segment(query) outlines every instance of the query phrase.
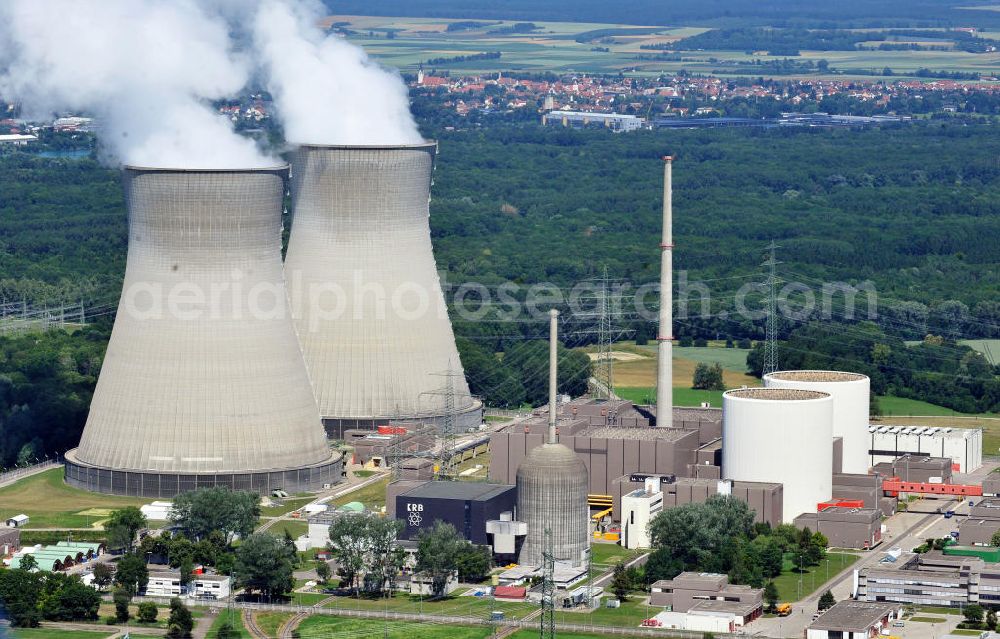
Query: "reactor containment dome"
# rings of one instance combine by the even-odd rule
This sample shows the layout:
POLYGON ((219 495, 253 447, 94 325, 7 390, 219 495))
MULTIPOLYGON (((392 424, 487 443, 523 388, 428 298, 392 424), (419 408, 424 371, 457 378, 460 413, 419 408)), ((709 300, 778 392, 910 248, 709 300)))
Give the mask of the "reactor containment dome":
POLYGON ((481 403, 471 397, 458 354, 432 251, 428 207, 436 142, 398 146, 300 146, 293 157, 293 220, 285 264, 295 325, 324 423, 333 435, 352 427, 369 427, 389 421, 412 420, 443 424, 447 415, 456 429, 464 430, 481 422, 481 403))
POLYGON ((865 474, 869 471, 869 455, 870 443, 869 424, 870 381, 867 376, 852 372, 808 370, 777 371, 763 376, 764 386, 770 388, 788 388, 826 392, 833 397, 833 436, 842 438, 842 473, 865 474))
POLYGON ((129 218, 129 245, 122 297, 80 445, 65 455, 67 483, 96 492, 164 498, 199 487, 220 486, 265 493, 278 488, 293 492, 318 488, 340 480, 342 458, 329 450, 289 314, 281 264, 281 214, 288 168, 230 170, 124 168, 124 189, 129 218))
POLYGON ((804 512, 816 512, 818 503, 830 500, 832 493, 833 445, 832 439, 833 401, 829 393, 793 389, 745 388, 724 392, 723 401, 722 476, 726 480, 758 482, 774 482, 783 484, 782 520, 787 524, 804 512))

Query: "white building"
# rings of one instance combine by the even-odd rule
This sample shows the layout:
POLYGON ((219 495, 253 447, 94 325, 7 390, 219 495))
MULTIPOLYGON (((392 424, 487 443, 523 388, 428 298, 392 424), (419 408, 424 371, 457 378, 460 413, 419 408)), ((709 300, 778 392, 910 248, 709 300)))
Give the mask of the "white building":
POLYGON ((230 577, 223 575, 196 575, 191 582, 191 594, 196 597, 211 599, 223 599, 229 597, 231 589, 230 585, 231 581, 230 577))
POLYGON ((148 582, 145 591, 145 595, 151 597, 173 597, 181 595, 181 585, 179 572, 166 571, 164 572, 150 572, 148 582))
POLYGON ((13 528, 22 527, 26 525, 29 521, 29 517, 25 514, 20 514, 10 518, 6 520, 6 526, 13 528))
POLYGON ((13 146, 25 146, 38 140, 37 136, 25 134, 4 134, 0 136, 0 144, 9 144, 13 146))
POLYGON ((632 115, 611 113, 564 111, 557 110, 544 114, 542 120, 542 125, 560 125, 565 127, 582 128, 592 126, 602 126, 612 130, 621 132, 641 129, 645 122, 643 118, 632 115))
POLYGON ((872 425, 869 429, 870 444, 869 449, 871 465, 892 461, 896 458, 908 453, 919 454, 953 459, 953 470, 962 473, 970 473, 982 467, 982 429, 939 427, 872 425))
POLYGON ((658 478, 647 478, 644 487, 622 496, 621 501, 621 520, 622 524, 621 545, 629 549, 650 548, 650 543, 648 527, 650 522, 663 508, 663 496, 658 478))

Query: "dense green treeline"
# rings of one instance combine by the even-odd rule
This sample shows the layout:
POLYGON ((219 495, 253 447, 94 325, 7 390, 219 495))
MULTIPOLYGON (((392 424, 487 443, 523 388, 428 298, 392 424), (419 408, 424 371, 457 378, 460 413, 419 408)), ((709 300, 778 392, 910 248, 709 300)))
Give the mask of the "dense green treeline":
POLYGON ((912 48, 947 48, 953 45, 958 49, 970 52, 985 52, 998 42, 984 38, 977 38, 965 31, 953 31, 889 30, 880 32, 801 28, 777 29, 756 27, 712 30, 680 40, 668 46, 674 49, 683 50, 742 51, 766 50, 772 55, 798 55, 801 50, 820 51, 849 51, 857 49, 861 42, 881 42, 890 47, 895 46, 912 48), (903 43, 914 38, 937 44, 909 45, 903 43), (893 40, 903 41, 894 45, 893 40))
POLYGON ((737 26, 756 25, 785 26, 792 25, 813 28, 866 28, 889 27, 994 25, 1000 23, 1000 15, 987 10, 974 10, 968 8, 989 3, 972 0, 883 0, 876 2, 864 0, 843 0, 831 3, 820 0, 693 0, 629 0, 611 4, 598 0, 553 0, 546 2, 531 0, 506 0, 501 3, 478 0, 426 0, 416 3, 406 0, 385 0, 375 3, 358 0, 324 0, 331 13, 342 15, 370 15, 493 20, 536 20, 651 25, 737 26))

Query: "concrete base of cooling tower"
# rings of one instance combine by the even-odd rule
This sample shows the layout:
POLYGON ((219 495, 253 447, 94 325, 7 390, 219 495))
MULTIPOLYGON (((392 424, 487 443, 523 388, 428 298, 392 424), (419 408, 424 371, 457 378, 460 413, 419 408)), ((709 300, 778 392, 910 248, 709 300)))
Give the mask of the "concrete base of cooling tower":
POLYGON ((296 469, 261 471, 207 473, 179 473, 102 468, 89 465, 76 459, 76 448, 65 453, 65 481, 71 486, 92 492, 124 496, 159 498, 171 498, 180 493, 200 488, 220 486, 236 490, 268 494, 277 489, 292 493, 316 491, 341 481, 343 470, 343 454, 335 451, 327 461, 315 465, 296 469))
MULTIPOLYGON (((344 439, 344 432, 353 429, 376 431, 377 427, 392 424, 403 426, 409 424, 418 425, 443 426, 446 420, 445 415, 349 418, 326 417, 322 420, 328 437, 332 439, 344 439)), ((481 401, 475 401, 471 408, 463 409, 454 416, 454 432, 458 434, 465 433, 477 428, 483 423, 483 409, 481 401)))

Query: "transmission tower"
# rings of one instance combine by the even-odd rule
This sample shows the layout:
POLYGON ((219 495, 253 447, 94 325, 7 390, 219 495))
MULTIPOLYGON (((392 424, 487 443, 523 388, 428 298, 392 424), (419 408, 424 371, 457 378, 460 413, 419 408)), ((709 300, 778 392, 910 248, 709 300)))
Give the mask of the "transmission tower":
POLYGON ((540 625, 540 639, 555 639, 555 600, 556 592, 554 576, 555 563, 553 550, 551 529, 545 528, 545 545, 542 557, 543 574, 540 625))
POLYGON ((777 352, 777 324, 776 293, 777 282, 776 267, 779 262, 776 259, 776 250, 778 246, 772 241, 768 247, 770 257, 762 264, 770 269, 767 280, 768 295, 767 300, 766 331, 764 353, 763 374, 772 373, 778 371, 777 352))
POLYGON ((457 422, 455 379, 463 376, 464 373, 455 369, 450 359, 447 371, 432 374, 445 377, 446 381, 443 387, 437 390, 424 393, 421 395, 444 396, 444 413, 438 421, 437 438, 437 453, 438 476, 444 475, 445 465, 448 461, 450 445, 456 434, 456 420, 457 422))

